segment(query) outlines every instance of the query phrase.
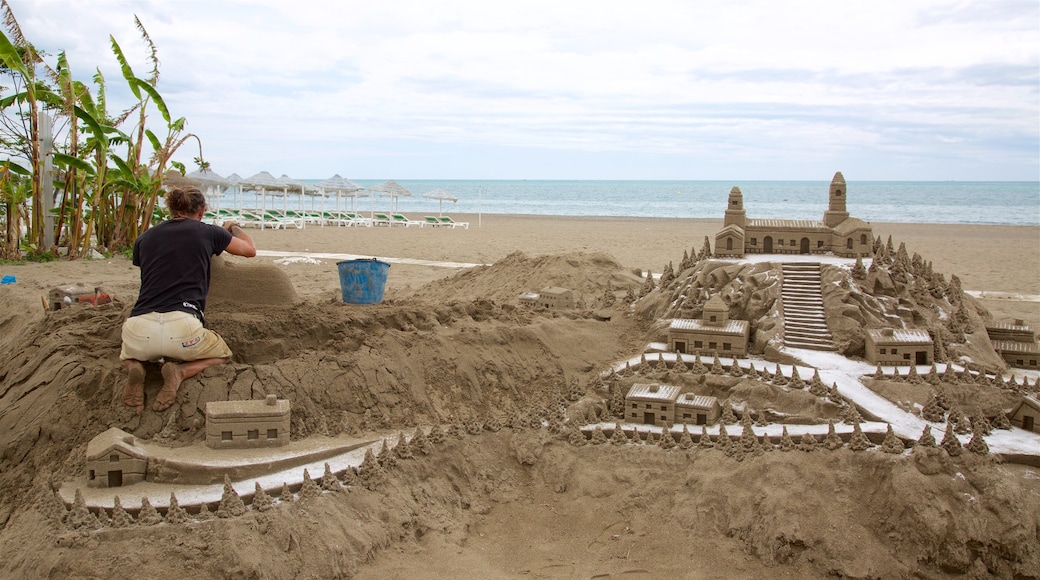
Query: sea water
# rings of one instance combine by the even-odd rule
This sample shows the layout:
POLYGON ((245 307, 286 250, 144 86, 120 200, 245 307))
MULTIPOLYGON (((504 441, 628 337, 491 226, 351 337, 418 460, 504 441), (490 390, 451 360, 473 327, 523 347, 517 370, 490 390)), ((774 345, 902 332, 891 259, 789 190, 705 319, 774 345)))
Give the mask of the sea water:
MULTIPOLYGON (((409 216, 464 213, 721 219, 726 208, 730 189, 735 185, 741 189, 748 218, 821 219, 827 208, 829 181, 617 181, 575 180, 396 180, 414 195, 392 199, 364 191, 358 199, 327 193, 327 197, 270 191, 264 200, 252 192, 227 191, 220 200, 223 206, 287 208, 355 208, 361 212, 399 212, 409 216), (426 199, 422 195, 437 188, 445 189, 459 199, 455 202, 426 199)), ((1040 182, 991 182, 847 181, 847 210, 852 216, 871 222, 1040 225, 1040 182)), ((353 180, 361 187, 373 187, 384 180, 353 180)), ((313 186, 321 180, 301 180, 313 186)))

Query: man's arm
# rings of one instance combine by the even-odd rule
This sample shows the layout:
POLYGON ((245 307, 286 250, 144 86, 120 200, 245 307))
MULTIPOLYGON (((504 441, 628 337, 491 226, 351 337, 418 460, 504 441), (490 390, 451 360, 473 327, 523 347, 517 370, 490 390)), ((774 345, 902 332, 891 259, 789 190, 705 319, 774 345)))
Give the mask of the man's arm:
POLYGON ((253 257, 257 254, 254 242, 241 226, 232 220, 224 222, 223 227, 232 234, 232 239, 225 250, 232 254, 245 257, 253 257))

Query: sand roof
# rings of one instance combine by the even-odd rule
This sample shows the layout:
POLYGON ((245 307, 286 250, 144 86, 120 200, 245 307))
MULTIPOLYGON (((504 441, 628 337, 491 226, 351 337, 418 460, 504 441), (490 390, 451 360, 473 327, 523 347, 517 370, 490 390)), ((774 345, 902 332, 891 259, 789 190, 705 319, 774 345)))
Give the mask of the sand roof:
POLYGON ((700 408, 701 409, 710 409, 719 403, 716 397, 703 395, 698 395, 691 393, 684 393, 676 401, 677 406, 700 408))
POLYGON ((627 397, 648 400, 655 400, 673 402, 679 394, 681 388, 672 385, 651 383, 637 383, 632 385, 628 393, 627 397))
POLYGON ((669 327, 674 330, 709 332, 713 334, 742 336, 748 332, 748 322, 741 320, 729 320, 723 324, 716 326, 699 319, 673 319, 669 327))
POLYGON ((867 329, 867 333, 876 344, 910 344, 933 343, 931 337, 927 330, 913 329, 867 329), (886 334, 886 331, 891 331, 891 334, 886 334))
POLYGON ((746 229, 759 228, 767 228, 773 230, 784 230, 786 229, 804 231, 805 230, 824 230, 829 232, 831 229, 821 222, 814 220, 767 219, 748 219, 746 229))
POLYGON ((1035 355, 1040 355, 1040 343, 1035 342, 1028 342, 1008 340, 991 340, 994 349, 999 352, 1013 353, 1026 355, 1030 354, 1035 355))
POLYGON ((136 439, 133 435, 115 427, 113 427, 91 439, 87 446, 86 456, 88 460, 106 455, 113 449, 117 449, 137 458, 147 458, 148 454, 144 449, 136 444, 136 439))

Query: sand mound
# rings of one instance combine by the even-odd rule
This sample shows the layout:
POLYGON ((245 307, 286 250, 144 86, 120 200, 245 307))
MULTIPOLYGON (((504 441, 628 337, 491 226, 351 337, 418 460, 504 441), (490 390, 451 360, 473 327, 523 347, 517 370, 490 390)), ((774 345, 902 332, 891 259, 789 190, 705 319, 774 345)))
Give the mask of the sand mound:
POLYGON ((426 300, 449 302, 466 296, 483 298, 497 302, 514 304, 521 293, 539 290, 546 287, 561 287, 575 292, 575 300, 594 308, 610 288, 622 298, 628 288, 637 290, 643 281, 619 264, 613 257, 604 253, 574 253, 541 256, 532 258, 521 252, 515 252, 492 265, 468 270, 451 277, 429 284, 422 293, 426 300))
MULTIPOLYGON (((200 577, 348 577, 456 575, 462 570, 489 577, 518 574, 588 576, 611 574, 653 577, 704 575, 770 576, 773 565, 800 577, 929 577, 947 573, 1026 575, 1040 567, 1036 538, 1040 505, 1037 480, 1026 468, 994 465, 985 458, 842 451, 778 452, 737 461, 716 450, 667 451, 648 445, 574 447, 539 424, 602 407, 608 394, 599 372, 647 344, 647 323, 638 316, 615 316, 609 321, 516 308, 516 295, 548 285, 570 287, 591 303, 610 287, 620 294, 642 282, 606 255, 571 254, 531 258, 516 253, 498 263, 440 280, 403 299, 363 307, 328 298, 296 300, 291 288, 267 292, 265 268, 254 269, 250 293, 234 292, 239 267, 214 272, 214 300, 206 315, 235 351, 234 364, 215 367, 184 383, 173 410, 135 415, 118 401, 124 376, 118 357, 119 331, 129 303, 53 311, 8 312, 0 317, 0 346, 11 354, 0 366, 0 576, 109 576, 116 565, 155 578, 181 577, 187 568, 200 577), (464 427, 432 454, 400 459, 371 490, 363 485, 239 516, 205 522, 74 531, 55 523, 52 483, 82 476, 88 439, 113 426, 150 440, 165 429, 174 446, 204 437, 203 410, 207 401, 264 397, 269 392, 293 400, 292 438, 325 433, 387 434, 434 424, 464 427), (24 545, 57 546, 52 550, 25 550, 24 545)), ((741 380, 704 380, 706 393, 743 397, 754 407, 781 406, 788 412, 818 419, 835 410, 810 408, 803 398, 741 380)), ((144 391, 151 400, 162 382, 155 368, 149 368, 144 391)))
POLYGON ((274 265, 263 263, 251 263, 229 262, 220 255, 211 259, 211 286, 206 305, 223 303, 240 304, 290 304, 301 301, 288 275, 274 265))

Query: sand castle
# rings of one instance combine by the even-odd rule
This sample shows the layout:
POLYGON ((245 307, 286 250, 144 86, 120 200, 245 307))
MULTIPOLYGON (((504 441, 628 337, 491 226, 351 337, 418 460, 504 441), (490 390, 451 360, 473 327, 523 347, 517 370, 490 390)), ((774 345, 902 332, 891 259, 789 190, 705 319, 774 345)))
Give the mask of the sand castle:
POLYGON ((137 444, 134 436, 120 429, 113 427, 95 437, 87 445, 86 457, 87 485, 91 487, 117 487, 134 484, 145 480, 148 464, 148 453, 137 444))
POLYGON ((1040 405, 1040 400, 1033 396, 1024 396, 1012 411, 1008 414, 1011 425, 1018 427, 1024 430, 1036 433, 1040 433, 1040 405))
POLYGON ((928 365, 934 363, 934 343, 927 330, 882 328, 883 329, 867 329, 865 339, 865 352, 867 361, 876 364, 893 365, 897 366, 906 365, 928 365))
POLYGON ((528 292, 521 294, 518 298, 520 304, 542 309, 569 309, 575 307, 575 300, 573 291, 565 288, 555 287, 546 287, 537 292, 528 292))
POLYGON ((998 323, 985 328, 996 352, 1011 366, 1029 369, 1040 369, 1040 344, 1037 339, 1036 333, 1022 319, 1017 319, 1012 322, 998 323))
POLYGON ((288 400, 279 400, 274 394, 270 394, 263 400, 221 401, 207 402, 206 407, 206 446, 216 449, 282 446, 289 443, 290 423, 290 404, 288 400))
POLYGON ((676 353, 707 352, 730 356, 746 356, 748 351, 749 324, 746 320, 729 320, 729 307, 717 293, 704 304, 702 319, 673 319, 670 324, 668 334, 669 349, 676 353))
MULTIPOLYGON (((206 446, 212 449, 243 449, 263 447, 281 447, 289 444, 290 422, 290 402, 272 394, 261 400, 208 402, 206 408, 206 446)), ((154 458, 148 446, 139 444, 134 436, 120 429, 113 427, 95 437, 88 444, 86 453, 87 487, 122 487, 145 481, 163 481, 164 477, 158 475, 158 470, 148 468, 154 458)), ((196 469, 199 473, 193 476, 191 464, 181 462, 176 468, 165 458, 167 476, 182 481, 208 478, 203 468, 196 469), (178 475, 171 475, 178 471, 186 472, 178 475)))
POLYGON ((842 172, 836 172, 829 187, 829 205, 822 221, 781 219, 747 219, 741 190, 735 186, 731 189, 724 219, 724 227, 715 236, 715 256, 720 257, 741 257, 751 253, 776 254, 831 254, 850 258, 871 256, 873 237, 871 224, 850 216, 846 209, 846 185, 842 172))

